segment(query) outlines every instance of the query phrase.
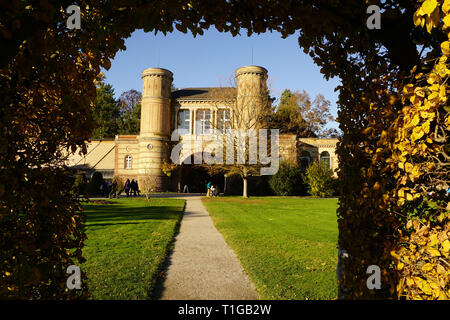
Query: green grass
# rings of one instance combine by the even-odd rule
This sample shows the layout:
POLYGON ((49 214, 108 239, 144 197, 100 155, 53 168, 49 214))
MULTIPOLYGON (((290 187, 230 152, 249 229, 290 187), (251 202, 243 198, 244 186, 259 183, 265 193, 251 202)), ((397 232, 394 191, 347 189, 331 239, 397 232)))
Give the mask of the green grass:
POLYGON ((151 299, 159 273, 167 255, 172 250, 174 233, 178 230, 184 206, 184 200, 172 199, 152 199, 148 202, 141 199, 114 199, 112 204, 88 204, 84 206, 87 218, 87 237, 83 254, 87 260, 81 267, 86 273, 88 278, 89 294, 91 299, 151 299))
POLYGON ((337 297, 337 282, 336 275, 337 253, 337 240, 338 234, 336 213, 337 199, 258 197, 247 199, 235 197, 203 199, 203 201, 217 228, 237 255, 243 267, 255 285, 262 299, 277 300, 290 299, 333 299, 337 297))

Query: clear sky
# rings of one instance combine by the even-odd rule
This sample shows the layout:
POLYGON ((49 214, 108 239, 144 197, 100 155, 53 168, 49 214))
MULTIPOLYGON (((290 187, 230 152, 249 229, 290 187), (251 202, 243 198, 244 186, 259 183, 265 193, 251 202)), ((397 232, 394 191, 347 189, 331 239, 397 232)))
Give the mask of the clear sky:
MULTIPOLYGON (((232 78, 236 69, 246 65, 257 65, 265 67, 268 71, 271 96, 278 98, 284 89, 297 90, 306 90, 313 99, 316 94, 322 93, 332 104, 331 108, 332 114, 336 116, 336 107, 337 93, 333 90, 340 84, 338 79, 325 80, 317 67, 309 56, 304 53, 298 44, 298 35, 293 35, 283 40, 279 33, 267 33, 248 37, 245 32, 240 36, 233 37, 231 34, 218 32, 215 28, 211 28, 202 36, 193 37, 190 33, 186 34, 176 31, 165 36, 161 33, 145 33, 140 30, 135 31, 126 41, 126 50, 117 53, 108 71, 104 71, 106 76, 106 82, 110 83, 115 89, 116 99, 122 92, 132 89, 142 91, 141 73, 144 69, 152 67, 160 67, 172 71, 174 75, 173 83, 177 88, 198 87, 230 86, 232 78)), ((337 123, 330 126, 337 128, 337 123)))

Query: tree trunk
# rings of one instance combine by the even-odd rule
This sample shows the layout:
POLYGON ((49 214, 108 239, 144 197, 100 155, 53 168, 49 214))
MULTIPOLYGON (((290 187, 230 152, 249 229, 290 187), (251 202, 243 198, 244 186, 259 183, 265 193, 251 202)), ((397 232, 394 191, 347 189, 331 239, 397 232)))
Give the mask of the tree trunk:
POLYGON ((243 179, 243 198, 248 198, 248 191, 247 193, 248 185, 248 181, 246 176, 244 176, 243 179))

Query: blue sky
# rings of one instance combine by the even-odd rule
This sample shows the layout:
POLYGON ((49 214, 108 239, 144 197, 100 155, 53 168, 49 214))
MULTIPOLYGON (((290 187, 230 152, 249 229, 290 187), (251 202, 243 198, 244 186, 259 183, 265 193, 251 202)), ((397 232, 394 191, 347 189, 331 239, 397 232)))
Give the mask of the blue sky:
MULTIPOLYGON (((106 81, 114 87, 117 99, 122 92, 132 89, 142 91, 141 72, 145 69, 151 67, 160 67, 172 71, 174 75, 174 84, 177 88, 200 87, 229 86, 235 70, 241 66, 250 65, 257 65, 265 67, 268 71, 271 96, 278 98, 284 89, 299 90, 305 90, 313 97, 320 92, 332 103, 331 112, 336 117, 336 106, 337 94, 334 89, 339 83, 338 79, 325 80, 319 70, 310 57, 301 50, 297 41, 299 35, 293 35, 283 40, 279 33, 267 33, 248 37, 245 32, 240 36, 233 37, 231 34, 218 32, 215 28, 211 28, 202 36, 193 37, 190 33, 186 34, 176 31, 165 36, 161 33, 145 33, 140 30, 135 31, 126 41, 126 50, 117 53, 109 70, 105 71, 106 81)), ((336 123, 331 127, 337 127, 336 123)))

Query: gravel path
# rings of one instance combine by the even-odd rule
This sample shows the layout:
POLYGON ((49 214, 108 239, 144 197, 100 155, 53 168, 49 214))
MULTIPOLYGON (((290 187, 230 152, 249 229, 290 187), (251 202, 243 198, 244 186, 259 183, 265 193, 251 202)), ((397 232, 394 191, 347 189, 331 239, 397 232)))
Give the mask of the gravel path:
POLYGON ((167 300, 255 300, 259 299, 254 286, 243 270, 236 256, 215 227, 199 196, 179 197, 186 199, 187 203, 179 233, 176 238, 174 250, 169 258, 165 281, 160 289, 160 299, 167 300))

